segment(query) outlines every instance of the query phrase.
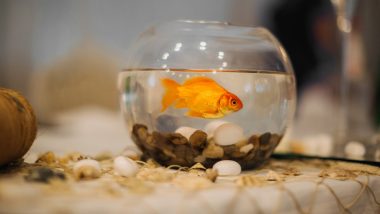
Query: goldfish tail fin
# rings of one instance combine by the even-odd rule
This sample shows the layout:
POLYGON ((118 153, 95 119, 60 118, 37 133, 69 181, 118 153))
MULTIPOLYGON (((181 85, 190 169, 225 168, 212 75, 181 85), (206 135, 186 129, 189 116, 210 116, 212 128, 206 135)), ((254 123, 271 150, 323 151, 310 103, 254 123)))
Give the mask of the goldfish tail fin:
POLYGON ((166 90, 162 100, 162 107, 161 112, 165 111, 168 107, 174 103, 178 98, 178 88, 180 85, 176 82, 173 80, 166 78, 165 78, 161 80, 162 84, 166 90))

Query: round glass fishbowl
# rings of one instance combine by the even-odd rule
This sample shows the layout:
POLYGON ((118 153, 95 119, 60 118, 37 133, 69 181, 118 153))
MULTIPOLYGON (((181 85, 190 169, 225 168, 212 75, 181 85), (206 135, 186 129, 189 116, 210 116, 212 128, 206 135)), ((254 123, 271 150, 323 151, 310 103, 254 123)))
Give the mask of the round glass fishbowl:
POLYGON ((227 23, 204 21, 191 21, 185 20, 165 23, 152 27, 145 31, 131 47, 124 69, 119 76, 119 86, 122 111, 133 140, 143 153, 142 159, 152 158, 162 165, 172 165, 191 166, 197 162, 209 167, 219 160, 233 160, 239 163, 243 169, 256 167, 267 160, 281 140, 294 114, 296 97, 295 80, 291 64, 285 50, 269 31, 263 28, 235 26, 227 23))

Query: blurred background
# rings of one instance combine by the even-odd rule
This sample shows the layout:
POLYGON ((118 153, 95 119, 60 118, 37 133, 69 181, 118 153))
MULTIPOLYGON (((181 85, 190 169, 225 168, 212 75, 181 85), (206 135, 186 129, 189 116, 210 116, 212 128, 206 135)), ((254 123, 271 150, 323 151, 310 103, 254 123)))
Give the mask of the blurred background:
MULTIPOLYGON (((0 0, 0 86, 15 89, 22 92, 31 102, 39 118, 40 132, 32 151, 58 150, 63 153, 73 151, 83 151, 94 154, 103 151, 120 152, 130 141, 118 108, 117 74, 123 68, 123 64, 128 48, 138 35, 150 26, 165 21, 180 19, 189 19, 226 21, 236 25, 263 26, 273 32, 284 46, 290 56, 296 75, 298 91, 298 108, 295 121, 286 142, 282 143, 279 150, 331 156, 337 146, 350 142, 369 151, 373 147, 379 147, 376 131, 380 120, 379 96, 380 66, 380 27, 376 20, 380 20, 379 13, 380 5, 379 1, 310 0, 194 0, 162 0, 158 1, 142 0, 112 0, 108 1, 94 0, 0 0)), ((367 152, 360 156, 367 158, 375 157, 367 152)))

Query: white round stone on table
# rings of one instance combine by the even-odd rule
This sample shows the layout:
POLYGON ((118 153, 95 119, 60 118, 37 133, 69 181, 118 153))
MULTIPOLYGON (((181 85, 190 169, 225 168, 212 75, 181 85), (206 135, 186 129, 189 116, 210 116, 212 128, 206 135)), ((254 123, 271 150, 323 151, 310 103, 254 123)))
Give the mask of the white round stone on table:
POLYGON ((207 124, 204 129, 205 129, 206 134, 207 132, 208 137, 212 137, 213 136, 216 129, 220 126, 224 124, 228 123, 228 122, 221 120, 215 120, 213 121, 212 121, 208 123, 207 124))
POLYGON ((122 176, 127 177, 134 176, 138 171, 138 166, 136 163, 136 162, 129 158, 121 156, 119 156, 115 158, 113 163, 114 171, 118 174, 122 176))
POLYGON ((183 127, 179 127, 175 132, 176 133, 178 133, 182 135, 188 139, 188 141, 190 137, 197 129, 191 127, 181 126, 183 127))
POLYGON ((79 169, 83 167, 91 167, 100 172, 101 170, 101 168, 99 162, 95 160, 91 159, 84 159, 82 160, 81 160, 75 163, 73 167, 73 171, 77 171, 79 169))
POLYGON ((347 143, 344 150, 346 155, 351 158, 362 158, 364 155, 366 151, 365 152, 365 148, 363 144, 359 142, 353 141, 351 141, 347 143))
POLYGON ((215 130, 214 135, 214 139, 216 143, 223 146, 232 145, 237 143, 241 140, 244 139, 244 130, 239 126, 235 124, 231 123, 226 123, 221 125, 215 130))
POLYGON ((98 178, 101 174, 101 168, 99 162, 95 160, 89 159, 83 159, 85 160, 81 160, 75 163, 73 167, 73 172, 74 176, 78 179, 91 179, 98 178))
POLYGON ((240 164, 235 161, 229 160, 223 160, 218 162, 213 165, 213 169, 217 171, 219 176, 228 176, 239 175, 241 172, 241 168, 240 164))

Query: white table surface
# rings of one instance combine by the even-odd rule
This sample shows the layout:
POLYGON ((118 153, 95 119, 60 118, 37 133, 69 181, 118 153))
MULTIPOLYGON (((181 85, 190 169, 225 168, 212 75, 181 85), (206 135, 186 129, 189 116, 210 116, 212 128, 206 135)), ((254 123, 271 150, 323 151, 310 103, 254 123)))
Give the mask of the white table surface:
MULTIPOLYGON (((362 213, 380 213, 380 169, 378 175, 362 173, 354 179, 344 181, 328 178, 322 178, 318 176, 322 168, 300 164, 295 166, 301 172, 301 176, 290 176, 280 182, 269 182, 262 186, 240 187, 235 184, 237 177, 219 177, 215 183, 205 188, 189 190, 171 182, 152 183, 153 190, 148 193, 137 193, 119 185, 111 175, 103 175, 100 179, 80 182, 72 181, 57 185, 37 184, 25 182, 22 176, 0 176, 0 213, 339 213, 343 212, 362 213)), ((132 145, 120 116, 95 109, 91 111, 74 112, 59 119, 61 126, 52 130, 47 129, 40 132, 36 141, 26 159, 32 162, 36 155, 50 150, 62 155, 68 152, 78 151, 84 154, 93 155, 106 151, 116 155, 128 145, 132 145)), ((242 174, 249 174, 265 178, 268 169, 246 171, 242 174)))

